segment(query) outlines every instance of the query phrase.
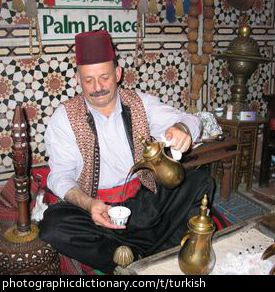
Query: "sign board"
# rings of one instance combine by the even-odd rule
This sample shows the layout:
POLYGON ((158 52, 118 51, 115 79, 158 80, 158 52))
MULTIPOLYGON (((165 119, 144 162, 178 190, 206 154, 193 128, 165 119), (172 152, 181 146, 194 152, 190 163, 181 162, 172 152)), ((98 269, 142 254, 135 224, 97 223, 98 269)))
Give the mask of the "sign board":
MULTIPOLYGON (((43 42, 51 41, 74 40, 75 34, 94 30, 107 30, 111 34, 112 38, 136 38, 137 24, 137 11, 133 9, 131 10, 126 10, 119 7, 115 7, 107 8, 90 6, 86 7, 80 6, 82 7, 72 7, 74 8, 62 7, 53 9, 43 8, 38 10, 38 16, 41 33, 41 37, 43 42)), ((58 0, 59 2, 64 0, 58 0)), ((78 0, 72 0, 75 2, 78 0)))
POLYGON ((102 7, 109 8, 114 7, 121 8, 122 6, 122 0, 55 0, 55 6, 58 7, 72 7, 70 6, 77 7, 83 7, 85 6, 90 8, 93 7, 99 7, 104 8, 102 7))

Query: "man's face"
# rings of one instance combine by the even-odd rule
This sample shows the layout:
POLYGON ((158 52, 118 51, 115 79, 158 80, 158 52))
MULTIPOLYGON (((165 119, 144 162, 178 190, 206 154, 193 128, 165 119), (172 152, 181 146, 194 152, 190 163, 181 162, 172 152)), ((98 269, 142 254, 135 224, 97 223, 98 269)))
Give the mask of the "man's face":
POLYGON ((94 108, 102 109, 115 104, 115 95, 117 87, 117 84, 121 78, 122 70, 119 66, 115 68, 113 61, 110 61, 102 63, 89 65, 82 65, 78 66, 78 70, 77 77, 78 81, 82 88, 84 95, 94 108))

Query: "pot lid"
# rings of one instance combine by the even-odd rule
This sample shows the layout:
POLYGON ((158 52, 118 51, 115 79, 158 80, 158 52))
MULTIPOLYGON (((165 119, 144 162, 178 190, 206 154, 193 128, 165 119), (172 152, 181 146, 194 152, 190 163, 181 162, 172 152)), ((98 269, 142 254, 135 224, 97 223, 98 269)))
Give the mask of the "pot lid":
POLYGON ((204 195, 204 199, 203 197, 202 202, 200 209, 200 214, 191 218, 188 223, 188 226, 191 232, 202 234, 205 234, 213 232, 215 228, 214 224, 212 220, 208 214, 207 216, 207 203, 208 205, 207 195, 204 195))
POLYGON ((237 37, 230 43, 229 47, 229 51, 233 54, 249 56, 261 56, 260 54, 259 47, 257 43, 254 39, 250 37, 251 32, 251 28, 248 24, 244 24, 240 26, 239 31, 239 36, 237 37))
POLYGON ((155 141, 153 142, 149 142, 145 139, 142 137, 140 137, 140 140, 144 147, 143 156, 146 159, 152 158, 160 152, 162 148, 162 143, 160 142, 155 141))

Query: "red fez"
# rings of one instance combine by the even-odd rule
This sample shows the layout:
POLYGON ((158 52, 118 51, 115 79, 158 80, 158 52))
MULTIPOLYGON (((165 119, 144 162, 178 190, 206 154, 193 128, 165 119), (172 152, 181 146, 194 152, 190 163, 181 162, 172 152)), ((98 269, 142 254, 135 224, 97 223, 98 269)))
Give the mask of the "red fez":
POLYGON ((76 65, 84 65, 101 63, 113 60, 115 58, 115 54, 111 38, 109 34, 106 30, 100 30, 96 31, 93 31, 80 33, 75 36, 76 58, 76 65))

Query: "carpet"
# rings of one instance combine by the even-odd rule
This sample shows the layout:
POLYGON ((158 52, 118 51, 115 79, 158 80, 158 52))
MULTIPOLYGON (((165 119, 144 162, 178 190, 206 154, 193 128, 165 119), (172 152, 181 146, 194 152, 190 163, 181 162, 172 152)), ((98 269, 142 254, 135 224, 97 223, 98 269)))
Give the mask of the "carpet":
POLYGON ((270 212, 270 210, 262 205, 256 202, 244 195, 239 192, 235 192, 231 193, 229 200, 227 201, 222 200, 218 192, 215 195, 213 205, 217 210, 221 214, 232 224, 237 224, 242 222, 259 216, 270 212))

